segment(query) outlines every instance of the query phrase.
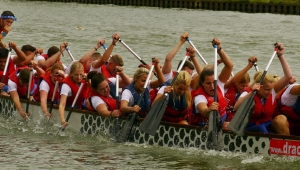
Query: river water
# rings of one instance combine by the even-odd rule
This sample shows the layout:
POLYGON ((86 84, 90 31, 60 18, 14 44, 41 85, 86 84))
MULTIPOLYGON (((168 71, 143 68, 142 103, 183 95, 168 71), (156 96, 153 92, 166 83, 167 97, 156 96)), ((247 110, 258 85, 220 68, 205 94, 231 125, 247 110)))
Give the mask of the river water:
MULTIPOLYGON (((100 5, 69 3, 59 3, 38 1, 18 1, 0 0, 0 11, 11 10, 19 20, 13 23, 12 30, 4 40, 6 42, 15 41, 19 47, 25 44, 30 44, 36 47, 43 47, 45 52, 49 47, 54 45, 58 46, 62 41, 67 41, 74 57, 78 59, 86 52, 94 47, 99 38, 105 39, 107 46, 111 43, 111 35, 119 32, 122 40, 146 62, 150 63, 152 57, 156 56, 163 62, 166 54, 179 40, 180 35, 184 32, 188 32, 191 40, 208 63, 212 63, 214 52, 210 41, 217 36, 222 42, 223 48, 231 58, 235 64, 233 72, 237 72, 245 66, 249 56, 255 55, 259 58, 258 67, 262 70, 266 66, 273 52, 273 44, 278 41, 285 45, 285 55, 295 76, 299 78, 300 74, 298 70, 300 66, 298 56, 300 40, 299 31, 300 23, 299 16, 267 14, 254 14, 234 12, 180 9, 171 9, 106 5, 100 5)), ((40 122, 22 122, 0 117, 0 164, 2 169, 248 169, 298 169, 300 162, 300 158, 210 151, 204 151, 193 148, 187 149, 161 147, 128 143, 122 144, 114 144, 104 133, 93 136, 80 134, 71 131, 61 132, 58 124, 50 125, 40 122)), ((113 52, 122 55, 125 63, 125 72, 131 75, 140 63, 122 44, 118 43, 113 52)), ((276 56, 269 69, 270 73, 282 76, 282 69, 276 56)), ((184 48, 189 44, 185 43, 173 61, 173 68, 175 69, 179 60, 185 56, 184 48)), ((70 60, 67 53, 62 60, 66 65, 70 60)), ((254 68, 249 73, 253 76, 254 68)), ((198 57, 199 63, 204 63, 198 57)), ((103 53, 103 49, 98 50, 103 53)))

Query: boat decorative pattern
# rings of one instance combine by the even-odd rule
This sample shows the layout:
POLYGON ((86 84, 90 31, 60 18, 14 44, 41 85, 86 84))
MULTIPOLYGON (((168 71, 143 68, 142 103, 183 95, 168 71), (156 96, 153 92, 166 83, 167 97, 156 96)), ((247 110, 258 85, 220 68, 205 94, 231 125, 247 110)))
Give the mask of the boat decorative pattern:
MULTIPOLYGON (((138 126, 132 130, 133 134, 128 141, 141 144, 145 143, 151 145, 157 145, 169 147, 178 147, 189 148, 191 147, 200 148, 207 151, 206 145, 207 131, 202 131, 195 129, 186 128, 164 125, 160 125, 154 137, 139 130, 138 126)), ((269 138, 264 137, 246 136, 241 137, 237 135, 229 133, 223 133, 224 145, 224 150, 227 151, 240 152, 255 153, 259 153, 268 154, 269 146, 269 138)), ((83 133, 94 134, 100 132, 107 134, 112 134, 113 129, 116 119, 112 119, 98 116, 90 115, 81 115, 81 125, 82 123, 81 132, 83 133)), ((122 120, 122 127, 126 121, 122 120)))
MULTIPOLYGON (((139 130, 138 126, 132 129, 132 135, 129 139, 129 143, 130 142, 141 144, 145 143, 151 145, 158 145, 166 147, 179 147, 188 148, 192 147, 207 150, 206 145, 207 131, 197 129, 180 127, 165 125, 160 125, 154 137, 139 130)), ((270 146, 269 138, 265 137, 245 136, 241 137, 237 135, 229 133, 223 133, 223 143, 225 151, 241 152, 254 153, 259 153, 268 154, 270 146)), ((81 114, 80 121, 76 125, 81 127, 79 127, 81 133, 94 134, 102 133, 113 136, 112 134, 116 119, 94 115, 88 114, 76 113, 72 114, 81 114)), ((4 98, 0 98, 0 114, 9 117, 14 117, 12 113, 16 113, 16 108, 12 100, 4 98)), ((126 120, 122 120, 121 125, 123 126, 126 120)), ((36 110, 41 107, 36 106, 36 110)))

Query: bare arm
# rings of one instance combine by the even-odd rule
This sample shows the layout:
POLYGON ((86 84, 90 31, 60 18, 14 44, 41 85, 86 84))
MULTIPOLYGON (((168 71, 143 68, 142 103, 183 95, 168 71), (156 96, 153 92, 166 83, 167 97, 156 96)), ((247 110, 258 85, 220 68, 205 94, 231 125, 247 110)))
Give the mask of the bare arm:
POLYGON ((85 64, 90 58, 97 50, 99 48, 104 44, 105 44, 105 40, 101 39, 100 38, 97 42, 96 46, 81 57, 79 61, 80 63, 85 64))
POLYGON ((246 67, 235 74, 230 80, 225 83, 224 88, 227 89, 234 85, 235 84, 237 84, 243 77, 248 71, 248 70, 252 68, 254 63, 258 61, 257 60, 256 56, 253 56, 248 59, 248 63, 246 67))
POLYGON ((153 57, 154 67, 155 71, 157 75, 157 80, 153 81, 150 82, 150 87, 152 88, 156 88, 160 86, 161 84, 165 82, 165 79, 163 74, 160 68, 159 59, 155 57, 154 59, 153 57))
POLYGON ((16 65, 17 65, 24 61, 25 59, 26 61, 26 56, 17 46, 15 42, 10 42, 9 45, 16 53, 16 56, 18 57, 14 57, 13 60, 16 65))
POLYGON ((163 74, 167 74, 171 72, 172 70, 172 60, 175 56, 179 50, 181 46, 185 43, 186 39, 187 37, 188 39, 188 33, 183 33, 180 38, 180 41, 175 45, 176 46, 172 48, 166 56, 165 61, 163 66, 162 71, 163 74))
POLYGON ((59 51, 52 56, 47 58, 49 59, 45 60, 40 60, 38 61, 38 65, 42 68, 48 68, 50 67, 58 61, 60 60, 60 57, 61 55, 65 50, 68 45, 68 43, 66 42, 62 42, 60 45, 60 51, 59 51))
POLYGON ((112 52, 114 47, 119 39, 120 39, 120 35, 118 34, 113 34, 112 37, 112 43, 107 49, 104 53, 102 58, 96 62, 93 62, 92 65, 93 68, 99 68, 104 64, 106 63, 110 56, 112 52))
POLYGON ((62 126, 64 127, 68 126, 68 122, 66 122, 64 114, 65 110, 66 103, 67 99, 67 96, 63 94, 62 94, 60 98, 59 108, 58 112, 59 110, 59 115, 62 126))
POLYGON ((17 110, 22 117, 26 120, 28 115, 29 114, 25 112, 22 108, 18 93, 17 91, 11 91, 10 94, 11 97, 17 110))
POLYGON ((45 116, 49 117, 50 115, 50 113, 48 111, 47 104, 47 100, 48 92, 44 91, 45 90, 41 90, 40 93, 40 104, 43 112, 45 116))
POLYGON ((294 95, 300 95, 300 85, 296 85, 291 88, 293 89, 291 89, 289 94, 294 95))
POLYGON ((283 69, 284 75, 284 76, 279 79, 274 86, 274 89, 277 94, 280 91, 288 85, 290 80, 291 80, 292 76, 292 73, 290 68, 283 54, 284 49, 283 45, 278 43, 278 48, 277 55, 279 59, 283 69))
POLYGON ((229 57, 222 48, 221 45, 221 44, 220 40, 219 40, 215 38, 214 38, 212 42, 213 45, 218 45, 218 53, 221 59, 224 64, 224 66, 221 72, 218 77, 221 82, 226 83, 228 79, 229 79, 233 68, 233 64, 229 57))

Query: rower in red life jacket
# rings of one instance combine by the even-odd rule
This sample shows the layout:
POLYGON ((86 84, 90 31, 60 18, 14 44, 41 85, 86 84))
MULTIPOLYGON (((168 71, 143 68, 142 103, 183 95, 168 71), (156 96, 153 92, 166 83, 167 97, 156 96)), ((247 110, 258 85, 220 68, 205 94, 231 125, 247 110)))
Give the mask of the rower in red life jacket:
MULTIPOLYGON (((98 48, 100 48, 105 42, 105 40, 103 39, 99 39, 97 42, 96 46, 94 47, 80 58, 79 60, 75 60, 71 62, 65 70, 66 74, 69 74, 71 68, 74 62, 79 61, 84 67, 84 73, 89 73, 91 66, 92 62, 101 59, 101 55, 98 51, 97 53, 98 48)), ((84 104, 82 105, 82 109, 85 110, 89 110, 87 109, 91 107, 89 101, 90 100, 85 100, 84 104)), ((91 88, 87 88, 86 92, 85 90, 86 96, 90 96, 91 90, 91 88)))
POLYGON ((283 55, 284 48, 282 44, 277 43, 278 50, 277 55, 283 68, 284 76, 280 78, 276 83, 274 80, 274 76, 268 73, 265 76, 263 80, 261 85, 258 83, 263 73, 259 72, 255 75, 254 80, 254 84, 250 87, 246 88, 245 92, 242 93, 239 99, 235 104, 234 109, 237 110, 240 106, 244 99, 250 97, 252 92, 255 90, 258 90, 254 97, 254 102, 255 104, 253 112, 249 122, 246 128, 246 131, 259 132, 267 133, 271 131, 278 133, 282 127, 286 126, 287 122, 288 121, 281 116, 275 117, 272 122, 272 117, 274 117, 275 99, 276 93, 280 91, 286 87, 292 77, 292 74, 289 66, 283 55))
MULTIPOLYGON (((196 50, 192 47, 188 47, 186 50, 190 53, 190 57, 189 60, 191 61, 186 60, 181 70, 187 71, 191 76, 191 81, 189 89, 190 91, 195 88, 198 82, 198 76, 201 72, 203 68, 197 60, 196 55, 196 50), (196 72, 193 71, 196 69, 196 72)), ((170 82, 170 81, 176 73, 175 71, 172 71, 172 61, 173 59, 176 55, 180 48, 186 41, 188 37, 188 33, 183 33, 180 37, 180 41, 169 51, 165 58, 165 60, 164 64, 162 68, 162 72, 164 76, 166 82, 170 82)), ((150 94, 151 103, 154 100, 159 89, 151 89, 150 94)), ((178 69, 182 61, 182 60, 178 63, 177 69, 178 69)))
MULTIPOLYGON (((26 58, 26 55, 18 48, 16 43, 15 42, 11 42, 10 41, 9 46, 15 51, 16 55, 13 55, 9 56, 9 61, 6 74, 5 76, 4 83, 5 85, 2 84, 3 88, 2 87, 3 91, 2 90, 1 94, 4 95, 8 96, 8 90, 7 86, 8 80, 8 76, 12 74, 16 69, 16 68, 15 64, 19 64, 23 62, 26 58)), ((0 48, 1 52, 0 57, 0 76, 2 77, 7 59, 8 55, 7 57, 9 51, 5 48, 0 48)))
POLYGON ((96 46, 95 46, 85 54, 78 60, 75 60, 71 62, 68 66, 65 71, 67 75, 69 72, 73 62, 78 61, 84 66, 84 72, 87 73, 90 71, 91 65, 93 61, 100 60, 102 56, 101 55, 97 50, 104 44, 105 44, 105 40, 103 39, 99 39, 97 42, 96 46))
POLYGON ((11 27, 13 23, 13 22, 17 20, 14 15, 11 11, 3 11, 3 12, 0 17, 0 41, 5 37, 6 37, 9 32, 11 31, 11 27))
POLYGON ((49 71, 39 77, 43 78, 42 79, 42 80, 35 91, 33 95, 33 97, 34 101, 39 102, 40 102, 41 107, 43 112, 45 116, 49 118, 51 115, 48 111, 47 104, 49 104, 51 103, 53 94, 55 93, 54 104, 58 104, 59 103, 60 95, 59 91, 60 92, 61 81, 63 80, 65 75, 64 72, 64 67, 59 63, 55 63, 50 69, 49 71), (57 87, 56 92, 55 90, 54 92, 56 80, 60 82, 58 85, 60 87, 57 87))
POLYGON ((224 64, 224 66, 221 72, 218 77, 217 84, 217 90, 218 102, 214 102, 214 70, 209 67, 203 69, 200 75, 198 87, 196 90, 192 91, 193 104, 191 124, 196 125, 200 125, 200 126, 208 124, 209 114, 212 110, 217 110, 220 115, 222 123, 226 120, 226 108, 227 102, 224 96, 224 85, 230 77, 233 68, 233 64, 229 57, 222 48, 220 40, 214 38, 211 45, 218 45, 218 49, 217 51, 220 57, 224 64))
MULTIPOLYGON (((116 102, 120 102, 115 100, 116 92, 116 78, 109 78, 107 79, 103 74, 99 73, 97 73, 92 77, 91 84, 92 90, 90 98, 90 102, 93 109, 97 111, 100 115, 108 117, 117 117, 123 115, 123 113, 119 110, 121 109, 116 110, 116 102)), ((119 86, 121 88, 126 87, 130 82, 130 78, 123 72, 123 68, 122 67, 118 67, 116 68, 120 71, 119 86)))
MULTIPOLYGON (((46 71, 49 68, 54 64, 57 63, 61 63, 64 67, 65 70, 66 68, 66 66, 60 62, 60 58, 63 52, 65 51, 66 47, 68 44, 67 42, 63 42, 60 44, 60 48, 59 48, 55 46, 50 47, 47 51, 47 54, 42 53, 44 54, 38 55, 35 59, 35 61, 39 64, 37 65, 46 71)), ((39 52, 38 54, 40 54, 39 52)))
POLYGON ((275 113, 273 117, 282 121, 278 121, 281 122, 282 126, 280 126, 280 129, 276 129, 276 133, 280 134, 289 135, 295 135, 300 136, 299 128, 300 128, 300 98, 300 84, 296 83, 296 79, 294 76, 290 81, 288 86, 278 93, 276 97, 276 102, 275 113))
POLYGON ((187 120, 189 115, 189 111, 191 108, 191 94, 189 89, 191 81, 191 77, 189 73, 186 71, 180 71, 173 85, 174 86, 162 86, 159 90, 155 99, 152 104, 152 106, 158 101, 162 99, 164 95, 164 93, 169 93, 167 107, 162 118, 162 121, 165 121, 175 123, 184 124, 188 124, 187 120))
POLYGON ((250 68, 252 68, 254 63, 258 61, 257 60, 256 56, 253 56, 249 57, 247 66, 243 69, 238 72, 229 80, 225 83, 224 87, 225 97, 227 101, 226 111, 227 115, 227 118, 224 123, 223 126, 224 130, 225 128, 226 130, 229 123, 233 117, 235 113, 234 106, 236 102, 240 96, 243 91, 244 93, 245 88, 249 86, 250 81, 250 77, 248 73, 247 73, 250 68))
POLYGON ((160 66, 158 58, 153 58, 152 61, 155 65, 155 70, 157 74, 157 80, 152 81, 150 80, 144 93, 144 97, 141 101, 140 105, 137 105, 138 102, 141 94, 144 88, 148 75, 151 74, 147 68, 143 68, 143 67, 136 70, 133 77, 133 82, 126 86, 125 89, 122 94, 121 105, 121 109, 123 113, 130 113, 134 112, 138 113, 139 117, 143 118, 146 116, 151 105, 150 97, 149 93, 150 89, 159 87, 164 82, 164 77, 160 69, 160 66))
POLYGON ((104 53, 101 59, 93 62, 91 66, 90 71, 96 71, 101 73, 107 78, 114 77, 116 76, 116 72, 115 70, 116 66, 121 66, 121 68, 124 64, 123 60, 121 56, 117 54, 111 56, 112 51, 114 47, 118 41, 120 37, 120 35, 118 34, 113 34, 112 37, 112 43, 107 49, 104 53))
MULTIPOLYGON (((19 99, 26 99, 27 97, 27 87, 29 83, 29 78, 31 73, 30 69, 32 68, 24 67, 23 68, 19 68, 9 76, 8 85, 8 91, 15 105, 17 110, 24 119, 28 119, 27 118, 30 114, 31 113, 26 113, 23 110, 19 99)), ((32 61, 33 71, 33 75, 39 75, 44 74, 44 71, 40 68, 38 67, 36 62, 32 61)), ((32 80, 30 90, 31 91, 30 95, 31 97, 36 87, 34 83, 33 82, 33 78, 32 80)))
POLYGON ((61 89, 60 95, 59 112, 60 120, 63 127, 66 127, 68 124, 65 119, 64 113, 65 111, 65 107, 71 107, 77 93, 82 82, 84 84, 82 89, 79 94, 76 102, 74 106, 74 108, 82 109, 81 108, 81 107, 84 102, 87 98, 85 91, 88 89, 86 82, 83 78, 85 77, 84 69, 83 65, 79 62, 78 61, 73 63, 72 67, 71 67, 69 75, 63 80, 63 83, 61 89))

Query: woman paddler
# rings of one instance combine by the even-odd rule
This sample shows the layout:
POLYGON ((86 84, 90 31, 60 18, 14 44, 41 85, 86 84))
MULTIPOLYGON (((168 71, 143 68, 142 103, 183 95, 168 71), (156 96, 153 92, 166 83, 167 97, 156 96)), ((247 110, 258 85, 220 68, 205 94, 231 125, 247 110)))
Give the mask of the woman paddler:
MULTIPOLYGON (((91 108, 88 109, 91 110, 96 110, 100 115, 108 117, 117 117, 122 115, 122 113, 120 110, 116 110, 116 102, 120 102, 116 100, 116 78, 108 78, 108 79, 101 73, 97 73, 92 77, 91 82, 92 91, 89 99, 91 104, 91 108)), ((119 87, 121 88, 125 87, 130 84, 130 78, 123 72, 123 68, 118 66, 116 68, 119 73, 120 76, 119 81, 119 87)))
POLYGON ((59 103, 60 95, 59 90, 60 92, 61 81, 63 80, 65 76, 64 72, 64 68, 60 63, 56 63, 44 74, 40 76, 42 80, 34 93, 33 98, 34 101, 40 102, 41 107, 43 112, 45 116, 49 118, 52 114, 48 112, 47 104, 51 104, 53 95, 54 95, 54 103, 57 104, 59 103), (60 87, 56 87, 56 91, 54 91, 55 89, 56 81, 60 82, 57 86, 59 86, 60 87))
POLYGON ((27 120, 30 115, 30 113, 25 113, 27 112, 22 109, 21 103, 19 99, 26 99, 27 97, 28 87, 30 83, 30 95, 31 97, 32 95, 35 90, 36 86, 33 79, 31 79, 31 83, 30 80, 30 74, 32 74, 32 78, 34 75, 41 75, 45 73, 42 69, 38 67, 36 62, 32 60, 31 65, 32 67, 28 67, 19 68, 9 76, 8 85, 8 91, 15 105, 17 110, 22 117, 26 120, 27 120), (33 68, 35 70, 30 70, 33 68))
POLYGON ((238 72, 229 80, 224 84, 224 87, 225 97, 227 101, 226 111, 227 117, 223 125, 225 126, 223 126, 226 130, 227 126, 233 117, 235 113, 234 106, 236 102, 239 98, 242 93, 249 85, 250 81, 250 77, 248 73, 249 68, 250 70, 257 61, 257 57, 256 56, 252 56, 248 58, 248 63, 246 67, 238 72))
POLYGON ((215 38, 212 42, 212 46, 217 45, 217 51, 221 59, 224 64, 224 66, 221 72, 218 77, 217 84, 217 90, 218 102, 214 102, 214 70, 209 67, 204 68, 200 74, 198 87, 196 90, 192 91, 193 105, 192 113, 191 124, 201 126, 208 124, 209 117, 209 113, 213 110, 217 110, 219 113, 223 123, 226 118, 226 108, 227 102, 224 96, 224 83, 226 83, 230 77, 233 68, 233 64, 229 57, 222 48, 220 40, 215 38))
POLYGON ((65 119, 64 113, 65 111, 65 107, 71 107, 77 93, 81 84, 82 83, 83 83, 83 87, 81 91, 80 91, 76 102, 74 106, 74 108, 82 109, 81 108, 84 102, 87 97, 85 92, 86 92, 88 87, 85 80, 84 79, 85 75, 84 72, 84 68, 82 64, 77 61, 72 64, 69 75, 62 81, 62 85, 60 94, 59 113, 61 123, 63 127, 66 127, 68 124, 65 119))
POLYGON ((136 70, 134 74, 132 83, 125 87, 125 89, 122 94, 121 103, 121 109, 123 113, 130 113, 134 112, 138 113, 139 117, 143 118, 146 116, 151 105, 150 97, 149 93, 150 89, 159 87, 164 81, 164 77, 160 68, 159 59, 157 58, 153 58, 152 62, 154 63, 154 67, 157 74, 158 79, 153 81, 149 81, 143 98, 141 101, 140 105, 137 105, 147 79, 148 74, 151 74, 147 68, 142 67, 136 70))
POLYGON ((246 131, 259 132, 267 133, 270 131, 276 132, 281 128, 282 124, 280 121, 286 122, 286 119, 277 118, 275 117, 272 123, 272 118, 274 115, 275 103, 275 99, 276 93, 280 91, 286 87, 291 79, 292 75, 290 68, 283 54, 284 48, 282 44, 277 43, 274 45, 278 48, 277 55, 283 68, 284 76, 279 79, 275 84, 273 75, 267 73, 264 78, 260 85, 259 82, 263 73, 261 72, 255 75, 254 80, 254 84, 250 87, 246 88, 239 99, 235 104, 234 109, 237 110, 245 99, 250 97, 254 90, 258 90, 254 97, 254 104, 255 104, 253 112, 249 122, 246 128, 246 131))

